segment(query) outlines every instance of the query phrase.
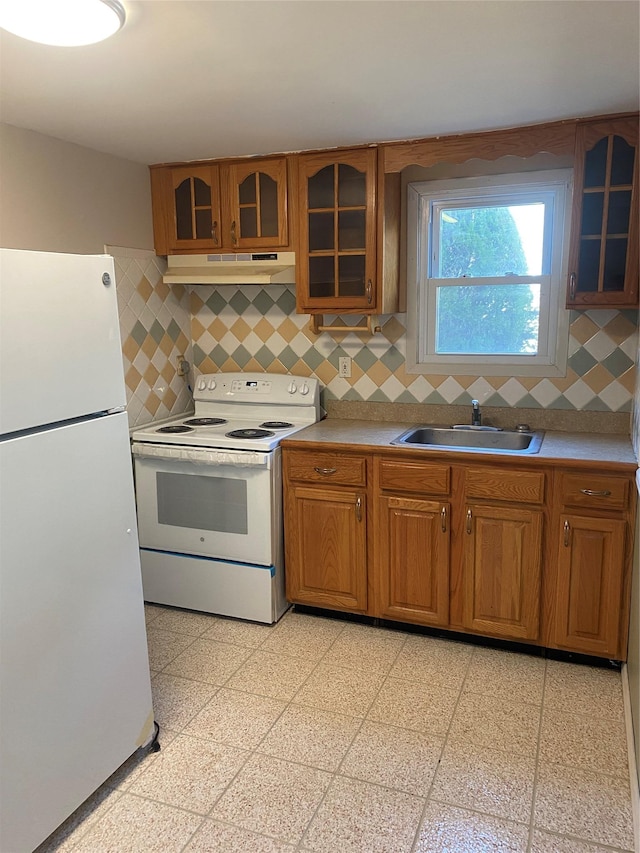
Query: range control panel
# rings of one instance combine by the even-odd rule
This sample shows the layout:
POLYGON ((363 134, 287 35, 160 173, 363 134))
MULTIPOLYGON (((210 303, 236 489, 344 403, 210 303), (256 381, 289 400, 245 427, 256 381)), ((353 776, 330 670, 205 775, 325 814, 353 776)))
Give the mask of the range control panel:
POLYGON ((317 378, 282 374, 226 373, 200 375, 195 382, 194 400, 211 403, 216 402, 231 402, 289 404, 317 406, 319 401, 319 383, 317 378))

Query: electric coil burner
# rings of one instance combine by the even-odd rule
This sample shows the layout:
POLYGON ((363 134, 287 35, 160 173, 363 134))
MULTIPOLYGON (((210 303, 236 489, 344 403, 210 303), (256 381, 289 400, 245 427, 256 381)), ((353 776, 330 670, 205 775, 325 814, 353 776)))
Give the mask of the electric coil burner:
POLYGON ((283 547, 281 441, 321 418, 318 379, 278 374, 220 373, 198 377, 194 393, 195 412, 162 425, 151 425, 133 433, 142 571, 144 596, 147 601, 267 623, 275 622, 286 611, 283 547))

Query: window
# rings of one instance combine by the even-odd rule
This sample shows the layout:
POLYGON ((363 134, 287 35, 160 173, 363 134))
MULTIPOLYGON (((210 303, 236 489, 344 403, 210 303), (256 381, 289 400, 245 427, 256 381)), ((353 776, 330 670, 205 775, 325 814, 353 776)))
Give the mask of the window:
POLYGON ((555 170, 478 178, 408 184, 408 371, 415 373, 452 373, 472 375, 557 376, 565 374, 568 342, 568 314, 562 303, 570 209, 571 170, 555 170))

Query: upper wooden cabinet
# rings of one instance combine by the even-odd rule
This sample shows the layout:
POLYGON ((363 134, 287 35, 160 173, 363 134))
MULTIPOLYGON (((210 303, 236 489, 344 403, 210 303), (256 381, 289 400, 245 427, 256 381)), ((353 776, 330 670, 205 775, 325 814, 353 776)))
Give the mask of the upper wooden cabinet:
POLYGON ((567 307, 584 308, 603 306, 620 308, 637 306, 638 302, 638 124, 637 117, 578 123, 576 130, 576 145, 574 171, 575 179, 567 297, 567 307))
POLYGON ((299 242, 297 262, 297 303, 299 312, 358 313, 377 312, 378 308, 376 277, 376 175, 377 152, 372 148, 367 148, 298 156, 298 196, 299 242))
POLYGON ((283 157, 204 164, 151 167, 151 182, 155 249, 158 254, 178 254, 194 252, 236 252, 289 247, 287 197, 287 159, 283 157))

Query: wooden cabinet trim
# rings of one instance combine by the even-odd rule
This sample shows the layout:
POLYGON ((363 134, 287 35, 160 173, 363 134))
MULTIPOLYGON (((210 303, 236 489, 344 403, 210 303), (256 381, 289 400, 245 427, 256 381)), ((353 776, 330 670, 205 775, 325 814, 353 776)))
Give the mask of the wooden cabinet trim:
POLYGON ((545 493, 545 473, 537 471, 506 471, 500 468, 467 468, 465 479, 465 493, 468 498, 476 498, 485 500, 508 501, 539 504, 544 501, 545 493))
POLYGON ((586 507, 596 510, 614 510, 623 511, 627 509, 632 485, 630 478, 612 477, 588 473, 577 473, 575 474, 562 474, 560 481, 560 500, 563 506, 570 507, 586 507))
POLYGON ((424 462, 406 462, 381 459, 379 463, 379 487, 386 491, 403 491, 428 495, 449 495, 450 489, 451 469, 449 465, 424 462))
POLYGON ((330 487, 334 485, 342 485, 365 486, 367 479, 366 475, 367 461, 364 456, 352 456, 340 454, 297 451, 289 451, 287 455, 286 468, 287 475, 291 480, 321 483, 330 487))

